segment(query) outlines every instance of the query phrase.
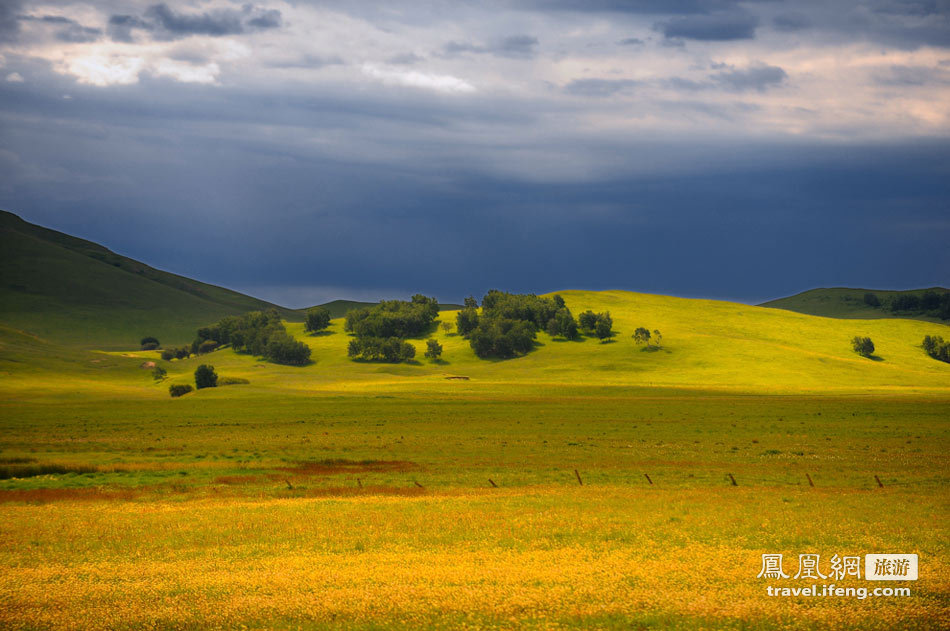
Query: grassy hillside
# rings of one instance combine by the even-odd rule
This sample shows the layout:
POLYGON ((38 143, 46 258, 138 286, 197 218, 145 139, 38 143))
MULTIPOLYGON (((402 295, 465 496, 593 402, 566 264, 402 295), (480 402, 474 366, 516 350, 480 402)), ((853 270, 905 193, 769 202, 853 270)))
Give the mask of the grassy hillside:
POLYGON ((822 288, 806 291, 795 295, 766 302, 759 306, 783 309, 805 314, 836 318, 874 319, 879 318, 905 318, 936 322, 945 322, 935 317, 921 313, 895 313, 887 308, 888 301, 897 296, 908 295, 922 296, 927 290, 942 293, 950 292, 947 288, 935 287, 926 289, 899 291, 850 288, 822 288), (874 293, 883 304, 879 307, 873 307, 865 303, 864 296, 868 293, 874 293))
MULTIPOLYGON (((0 323, 58 343, 106 348, 126 348, 145 335, 153 335, 168 343, 191 341, 196 327, 227 315, 276 306, 239 293, 158 270, 113 252, 97 244, 28 223, 13 214, 0 211, 0 323)), ((297 312, 281 308, 284 317, 297 318, 297 312)))
MULTIPOLYGON (((131 343, 127 352, 111 353, 108 357, 133 356, 138 361, 156 361, 168 370, 171 382, 187 382, 198 363, 213 363, 223 374, 250 379, 252 385, 228 396, 257 396, 266 391, 328 392, 344 390, 348 392, 395 390, 434 395, 476 391, 487 393, 510 392, 533 385, 586 386, 620 388, 661 386, 771 393, 910 392, 950 393, 950 365, 928 357, 919 345, 926 334, 950 337, 950 326, 903 319, 847 320, 815 317, 786 311, 717 301, 686 299, 618 291, 596 292, 570 291, 560 292, 574 313, 587 309, 611 311, 617 336, 607 344, 592 337, 573 342, 556 340, 540 332, 536 350, 526 356, 504 361, 488 361, 477 358, 464 338, 436 327, 432 334, 444 347, 443 359, 436 363, 424 358, 424 339, 411 340, 418 352, 413 364, 370 363, 350 360, 345 353, 350 336, 343 331, 343 319, 334 319, 328 330, 317 335, 305 335, 302 323, 288 323, 288 330, 311 347, 313 364, 303 367, 277 366, 226 348, 204 357, 162 363, 157 352, 137 352, 131 343), (663 331, 662 349, 648 352, 635 345, 630 335, 638 325, 663 331), (850 339, 855 335, 870 336, 877 347, 873 360, 859 356, 851 350, 850 339)), ((167 383, 153 385, 148 375, 134 367, 131 371, 138 374, 137 396, 167 398, 167 383)), ((31 388, 34 380, 25 370, 12 370, 5 378, 9 387, 31 388)), ((92 380, 86 385, 114 394, 118 385, 92 380)), ((440 320, 454 323, 456 311, 442 312, 440 320)), ((224 395, 202 392, 194 396, 211 397, 224 395)), ((41 365, 30 370, 44 371, 41 365)))

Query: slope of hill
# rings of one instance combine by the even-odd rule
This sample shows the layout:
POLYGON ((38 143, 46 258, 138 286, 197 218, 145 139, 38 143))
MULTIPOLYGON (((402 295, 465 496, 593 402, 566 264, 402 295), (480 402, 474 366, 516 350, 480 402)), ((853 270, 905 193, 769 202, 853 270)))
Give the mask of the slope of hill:
MULTIPOLYGON (((144 335, 154 335, 166 343, 186 342, 193 338, 195 328, 227 315, 277 306, 243 294, 162 271, 115 253, 97 244, 28 223, 12 213, 0 211, 0 323, 58 343, 105 348, 127 348, 144 335)), ((286 318, 298 319, 298 312, 278 307, 286 318)))
MULTIPOLYGON (((564 342, 539 332, 537 348, 526 356, 502 361, 477 359, 465 338, 435 326, 431 335, 445 347, 440 362, 424 359, 425 339, 409 340, 416 348, 416 361, 407 365, 354 361, 347 357, 348 334, 343 331, 343 319, 334 319, 328 330, 316 335, 305 335, 302 323, 288 323, 287 330, 312 348, 312 364, 302 367, 279 366, 227 349, 185 360, 161 361, 157 352, 130 351, 96 355, 130 362, 124 382, 119 367, 109 370, 116 381, 96 382, 91 373, 81 388, 104 389, 114 397, 119 390, 136 397, 167 399, 169 383, 191 383, 197 364, 212 363, 220 375, 248 378, 250 385, 195 393, 192 397, 252 399, 275 394, 356 393, 418 397, 463 395, 491 399, 497 396, 537 397, 539 392, 577 393, 594 386, 624 396, 655 387, 737 392, 791 394, 835 394, 856 393, 950 395, 950 365, 931 358, 920 347, 924 335, 950 336, 950 326, 906 319, 845 320, 817 317, 786 311, 718 301, 687 299, 619 291, 560 291, 574 314, 587 309, 612 313, 616 335, 608 344, 592 338, 564 342), (639 325, 663 331, 662 348, 644 351, 630 337, 639 325), (870 336, 877 347, 873 359, 855 355, 849 342, 854 335, 870 336), (168 370, 168 380, 156 384, 139 364, 151 360, 168 370), (134 389, 129 379, 139 380, 134 389)), ((40 387, 27 371, 10 366, 2 382, 9 392, 60 387, 45 379, 40 387)), ((455 311, 442 312, 440 320, 455 323, 455 311)), ((77 388, 75 379, 62 379, 63 388, 77 388)))
MULTIPOLYGON (((372 302, 364 302, 339 299, 318 305, 327 308, 331 314, 331 318, 340 318, 346 315, 346 313, 352 310, 373 306, 378 303, 372 302)), ((440 304, 440 310, 444 311, 461 309, 461 305, 453 304, 440 304)))
POLYGON ((791 296, 766 302, 758 306, 782 309, 812 315, 837 318, 856 318, 865 319, 888 318, 906 318, 937 322, 944 321, 936 316, 919 311, 912 312, 900 311, 892 311, 888 306, 895 297, 910 296, 922 297, 926 292, 934 292, 938 294, 948 294, 950 290, 940 287, 933 288, 901 291, 848 288, 820 288, 807 291, 791 296), (881 304, 876 307, 865 302, 865 294, 873 294, 881 304))

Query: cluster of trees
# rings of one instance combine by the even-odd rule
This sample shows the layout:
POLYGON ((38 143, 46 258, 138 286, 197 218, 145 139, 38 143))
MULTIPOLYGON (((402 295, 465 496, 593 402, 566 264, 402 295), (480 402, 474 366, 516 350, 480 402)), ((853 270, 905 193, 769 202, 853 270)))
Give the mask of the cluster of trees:
POLYGON ((587 310, 578 316, 578 320, 581 330, 588 335, 593 335, 604 341, 609 340, 614 334, 612 327, 612 319, 609 312, 595 313, 591 310, 587 310))
POLYGON ((199 354, 212 351, 222 345, 229 344, 237 351, 241 351, 260 356, 275 363, 291 365, 303 365, 309 362, 311 350, 305 343, 296 340, 288 334, 276 309, 271 309, 265 312, 257 311, 247 313, 241 316, 228 316, 211 326, 198 329, 196 339, 192 344, 192 351, 199 354))
MULTIPOLYGON (((381 361, 395 363, 410 361, 415 357, 415 347, 404 339, 421 336, 433 330, 435 320, 439 312, 439 304, 436 298, 416 294, 408 301, 394 300, 382 301, 377 305, 351 311, 346 314, 344 328, 356 336, 348 345, 348 355, 354 358, 358 357, 370 361, 381 361)), ((429 358, 433 350, 432 343, 439 344, 434 340, 428 340, 426 354, 429 358)), ((441 355, 441 345, 437 356, 441 355)))
POLYGON ((945 320, 950 319, 950 292, 939 292, 932 290, 928 290, 920 294, 900 294, 886 300, 886 304, 876 294, 868 292, 864 296, 864 304, 876 308, 887 308, 893 313, 918 314, 924 314, 940 318, 945 320))
POLYGON ((169 386, 169 392, 171 397, 176 398, 184 395, 193 391, 193 387, 189 384, 174 384, 169 386))
POLYGON ((868 337, 855 336, 852 340, 852 347, 855 352, 864 357, 870 357, 873 355, 875 348, 873 341, 868 337))
POLYGON ((413 360, 415 353, 415 346, 396 337, 385 338, 375 337, 357 337, 349 342, 348 351, 348 356, 354 358, 358 357, 368 361, 381 361, 396 363, 413 360))
POLYGON ((425 357, 432 360, 440 360, 443 349, 442 345, 437 342, 439 341, 429 338, 426 343, 427 348, 424 354, 425 357))
POLYGON ((585 311, 576 320, 560 295, 549 298, 543 298, 533 294, 518 294, 491 290, 482 298, 481 315, 478 311, 478 302, 472 297, 466 298, 464 308, 457 314, 456 325, 458 333, 469 339, 471 347, 479 357, 509 358, 525 354, 533 349, 537 332, 543 330, 552 336, 572 340, 579 338, 582 332, 605 340, 613 336, 612 321, 609 312, 597 313, 585 311))
POLYGON ((162 359, 168 361, 172 359, 186 359, 192 355, 191 345, 173 348, 162 349, 161 357, 162 359))
POLYGON ((650 330, 644 327, 638 327, 635 331, 632 336, 637 345, 645 344, 649 348, 659 348, 662 341, 662 333, 657 329, 653 330, 652 335, 650 330))
POLYGON ((393 338, 403 338, 418 337, 429 332, 439 312, 438 300, 417 293, 408 301, 395 300, 383 301, 374 306, 350 311, 346 315, 344 328, 358 337, 393 338))
POLYGON ((316 333, 325 329, 330 325, 331 315, 327 308, 318 306, 312 308, 307 311, 305 323, 305 331, 309 333, 316 333))
POLYGON ((941 336, 932 336, 928 335, 924 337, 922 345, 926 353, 931 357, 938 360, 950 363, 950 342, 945 342, 941 336))
POLYGON ((140 342, 141 350, 154 350, 160 348, 160 343, 158 339, 151 336, 143 337, 140 342))

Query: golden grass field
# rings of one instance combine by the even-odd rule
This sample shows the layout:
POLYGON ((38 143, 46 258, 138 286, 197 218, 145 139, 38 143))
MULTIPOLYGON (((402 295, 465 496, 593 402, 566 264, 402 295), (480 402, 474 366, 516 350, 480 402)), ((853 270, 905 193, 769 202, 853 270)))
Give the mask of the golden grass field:
MULTIPOLYGON (((324 335, 308 336, 293 322, 287 328, 313 347, 313 364, 302 368, 277 366, 225 349, 200 358, 162 363, 152 351, 94 352, 59 347, 9 329, 0 338, 0 469, 10 472, 0 483, 0 627, 14 629, 214 628, 343 629, 495 628, 580 629, 940 629, 950 620, 950 575, 948 566, 950 367, 926 356, 918 345, 926 333, 950 337, 949 326, 909 320, 835 320, 743 305, 616 292, 561 292, 573 311, 610 309, 618 335, 612 343, 555 341, 540 333, 540 347, 526 357, 505 361, 478 361, 461 337, 436 331, 445 349, 441 364, 418 357, 418 364, 397 366, 349 361, 341 320, 324 335), (909 597, 768 597, 766 585, 805 586, 814 581, 757 579, 762 553, 783 553, 793 575, 801 553, 842 556, 884 552, 918 553, 922 572, 909 597), (199 362, 213 364, 221 376, 245 377, 251 383, 199 391, 174 400, 166 394, 169 383, 186 383, 199 362), (629 336, 640 325, 663 331, 662 350, 639 351, 629 336), (848 343, 853 335, 870 335, 877 347, 875 360, 856 356, 848 343), (154 383, 143 362, 156 361, 168 369, 168 380, 154 383), (61 472, 18 477, 17 470, 55 465, 61 472)), ((875 587, 872 582, 846 577, 836 585, 875 587)))

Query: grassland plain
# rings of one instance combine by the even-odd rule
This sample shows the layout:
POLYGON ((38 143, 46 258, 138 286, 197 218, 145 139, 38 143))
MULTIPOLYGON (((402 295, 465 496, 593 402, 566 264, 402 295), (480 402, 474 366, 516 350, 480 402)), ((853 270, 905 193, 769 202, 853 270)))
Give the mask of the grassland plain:
MULTIPOLYGON (((533 354, 504 363, 476 360, 464 339, 437 329, 445 360, 396 366, 349 361, 341 321, 324 334, 307 337, 297 323, 287 327, 314 348, 311 366, 280 367, 225 349, 199 359, 163 362, 151 351, 88 352, 63 348, 12 328, 0 330, 3 395, 0 410, 0 626, 7 628, 647 628, 945 628, 950 611, 947 546, 950 367, 927 357, 919 346, 923 334, 950 336, 943 325, 905 320, 833 320, 741 305, 613 292, 561 292, 572 309, 611 310, 618 335, 612 343, 555 341, 542 334, 533 354), (793 576, 799 553, 820 553, 825 574, 830 556, 912 551, 921 557, 921 577, 909 598, 769 598, 759 573, 762 553, 783 553, 793 576), (198 363, 213 363, 220 374, 251 381, 169 399, 167 385, 187 382, 198 363), (628 337, 639 324, 663 331, 663 349, 641 352, 628 337), (876 359, 860 358, 849 350, 852 335, 870 335, 877 346, 876 359), (165 366, 170 378, 155 384, 144 362, 165 366)), ((813 582, 790 579, 772 584, 801 587, 813 582)), ((876 586, 850 577, 841 586, 876 586)))

